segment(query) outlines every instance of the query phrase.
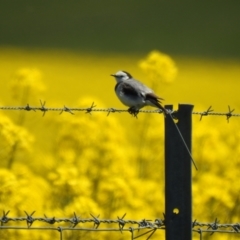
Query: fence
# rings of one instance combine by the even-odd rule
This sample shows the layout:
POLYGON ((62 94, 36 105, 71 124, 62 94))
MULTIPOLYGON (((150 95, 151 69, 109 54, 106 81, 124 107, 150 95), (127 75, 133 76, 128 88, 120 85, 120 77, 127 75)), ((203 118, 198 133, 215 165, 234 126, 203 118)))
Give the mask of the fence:
MULTIPOLYGON (((125 109, 107 108, 95 108, 97 107, 94 102, 92 103, 90 107, 80 108, 74 108, 72 107, 70 108, 64 105, 63 107, 45 107, 46 103, 40 100, 40 105, 42 106, 37 107, 33 107, 28 104, 25 106, 0 106, 0 110, 5 110, 20 111, 18 110, 27 111, 38 111, 43 112, 43 116, 49 111, 53 111, 62 113, 65 112, 72 114, 74 114, 75 111, 80 112, 84 112, 90 114, 94 112, 106 112, 108 117, 111 113, 122 113, 127 112, 129 111, 125 109)), ((236 114, 232 112, 236 111, 229 106, 228 107, 228 111, 226 112, 214 112, 211 105, 206 111, 198 112, 192 112, 192 114, 196 115, 200 115, 200 119, 201 121, 204 116, 226 116, 226 118, 228 122, 231 117, 240 117, 240 114, 236 114)), ((139 110, 140 113, 162 113, 162 111, 158 109, 154 110, 139 110)))
MULTIPOLYGON (((74 213, 72 218, 64 218, 46 217, 48 216, 40 217, 34 217, 34 212, 30 214, 25 212, 26 217, 9 217, 9 210, 7 213, 3 212, 3 215, 0 219, 1 224, 0 231, 7 230, 14 230, 40 230, 38 231, 48 230, 55 231, 59 233, 59 239, 63 239, 63 232, 68 230, 73 231, 83 231, 98 232, 109 231, 122 233, 126 232, 130 233, 130 239, 136 239, 142 237, 142 239, 150 239, 156 231, 162 230, 166 230, 165 219, 156 219, 153 221, 144 219, 139 221, 135 220, 126 220, 123 218, 127 215, 125 213, 122 217, 118 217, 115 220, 111 219, 101 219, 91 214, 91 218, 83 219, 79 217, 74 213), (7 224, 13 222, 26 222, 25 226, 12 226, 7 224), (60 223, 67 223, 70 225, 68 227, 58 226, 52 226, 60 223), (35 226, 37 222, 41 222, 45 224, 45 226, 35 226), (91 222, 92 226, 84 226, 84 225, 91 222), (139 234, 140 230, 145 232, 139 234)), ((212 223, 204 223, 196 221, 192 222, 192 231, 198 233, 200 238, 198 239, 203 239, 203 233, 211 233, 209 234, 218 233, 231 233, 240 234, 240 223, 232 224, 219 224, 217 219, 212 223)))
MULTIPOLYGON (((0 220, 1 224, 0 229, 0 234, 5 230, 50 230, 59 232, 59 239, 64 239, 63 233, 65 231, 102 232, 113 231, 111 232, 130 233, 130 239, 144 238, 145 239, 154 239, 154 234, 158 231, 165 231, 166 240, 188 240, 192 239, 192 233, 195 232, 199 234, 199 239, 203 240, 203 233, 217 233, 238 234, 240 238, 240 223, 222 224, 216 219, 211 223, 198 222, 197 220, 192 221, 192 177, 191 172, 193 160, 191 154, 192 118, 192 114, 200 115, 200 121, 205 116, 215 115, 220 116, 226 116, 227 122, 232 117, 240 117, 240 114, 234 114, 230 107, 226 113, 213 112, 210 106, 207 111, 199 112, 192 112, 194 106, 190 105, 179 105, 178 111, 172 111, 173 106, 169 105, 165 108, 170 110, 165 119, 165 213, 162 219, 148 220, 144 219, 140 220, 129 220, 125 219, 126 214, 116 219, 102 219, 91 214, 91 218, 85 219, 78 217, 75 212, 73 218, 41 217, 34 217, 34 211, 30 214, 25 211, 26 217, 10 217, 10 211, 4 212, 0 220), (17 226, 18 222, 26 222, 26 226, 17 226), (44 223, 44 226, 36 226, 38 222, 44 223), (178 119, 177 124, 173 120, 178 119), (12 222, 16 223, 15 225, 9 224, 12 222), (70 226, 65 226, 66 222, 70 226)), ((127 112, 127 110, 120 110, 112 108, 104 109, 96 109, 94 103, 88 108, 69 108, 65 106, 62 108, 47 108, 41 101, 41 107, 31 107, 27 104, 25 107, 0 107, 1 110, 14 110, 37 111, 42 111, 44 116, 47 111, 57 111, 61 113, 66 112, 72 114, 76 111, 82 111, 89 114, 93 112, 106 112, 108 116, 111 113, 116 113, 127 112)), ((147 113, 161 113, 161 110, 140 110, 140 112, 147 113)))

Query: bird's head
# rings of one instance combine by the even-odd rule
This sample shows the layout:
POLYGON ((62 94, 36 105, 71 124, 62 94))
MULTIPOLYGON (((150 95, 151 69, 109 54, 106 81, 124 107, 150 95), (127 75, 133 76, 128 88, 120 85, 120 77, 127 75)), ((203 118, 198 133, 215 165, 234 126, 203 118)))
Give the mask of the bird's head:
POLYGON ((111 74, 111 76, 115 77, 115 78, 117 82, 122 82, 120 81, 131 79, 132 77, 128 72, 124 71, 119 71, 114 74, 111 74))

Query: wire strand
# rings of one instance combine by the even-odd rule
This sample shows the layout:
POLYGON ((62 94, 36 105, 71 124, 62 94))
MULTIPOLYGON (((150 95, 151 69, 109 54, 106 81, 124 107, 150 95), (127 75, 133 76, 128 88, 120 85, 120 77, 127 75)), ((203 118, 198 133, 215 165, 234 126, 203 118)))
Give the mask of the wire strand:
POLYGON ((189 155, 194 166, 197 171, 198 169, 193 158, 191 153, 181 133, 181 132, 178 127, 176 123, 175 123, 171 113, 169 114, 174 124, 174 125, 176 128, 183 143, 189 155))
MULTIPOLYGON (((63 112, 67 112, 73 115, 75 111, 80 111, 91 114, 93 112, 107 112, 107 116, 111 113, 119 113, 128 112, 128 110, 126 109, 119 109, 111 107, 109 108, 96 108, 96 105, 94 105, 94 101, 90 107, 66 107, 65 105, 62 107, 45 107, 46 102, 43 102, 40 100, 41 107, 35 107, 31 106, 28 104, 25 106, 0 106, 0 110, 5 110, 18 111, 22 110, 29 111, 39 111, 43 112, 43 117, 47 112, 51 111, 55 111, 60 112, 61 115, 63 112)), ((212 108, 212 106, 211 106, 205 111, 193 111, 192 114, 195 115, 200 115, 200 119, 201 121, 203 117, 210 116, 224 116, 226 117, 228 122, 231 117, 240 117, 240 113, 232 113, 236 110, 235 109, 231 109, 229 105, 228 107, 228 111, 226 112, 214 112, 212 108)), ((162 109, 146 110, 141 109, 138 113, 158 113, 156 114, 162 113, 162 109)))

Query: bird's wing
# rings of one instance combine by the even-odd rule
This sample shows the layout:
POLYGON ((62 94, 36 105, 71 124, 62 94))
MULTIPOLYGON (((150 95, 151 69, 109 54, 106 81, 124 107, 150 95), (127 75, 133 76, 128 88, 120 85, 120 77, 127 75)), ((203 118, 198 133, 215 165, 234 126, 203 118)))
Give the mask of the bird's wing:
POLYGON ((130 80, 125 81, 139 92, 142 93, 146 94, 144 93, 151 93, 153 92, 152 89, 148 88, 148 87, 139 81, 134 79, 128 79, 130 80))
POLYGON ((117 83, 117 85, 115 87, 115 92, 118 87, 122 93, 123 92, 126 95, 130 95, 134 97, 135 96, 139 96, 140 92, 131 84, 125 81, 124 81, 117 83))
POLYGON ((145 99, 150 101, 153 102, 151 101, 156 101, 157 103, 161 103, 161 100, 165 100, 159 97, 154 93, 148 93, 146 94, 145 95, 145 99))
POLYGON ((142 96, 146 97, 146 95, 150 95, 148 96, 153 99, 158 99, 159 103, 162 99, 163 100, 165 99, 161 98, 154 93, 153 90, 148 87, 139 81, 134 79, 129 79, 131 80, 127 80, 128 84, 130 85, 139 92, 140 92, 142 96))
POLYGON ((163 112, 167 111, 165 109, 161 104, 161 100, 163 100, 163 99, 159 97, 154 93, 149 93, 145 94, 145 100, 150 102, 157 107, 163 110, 163 112))

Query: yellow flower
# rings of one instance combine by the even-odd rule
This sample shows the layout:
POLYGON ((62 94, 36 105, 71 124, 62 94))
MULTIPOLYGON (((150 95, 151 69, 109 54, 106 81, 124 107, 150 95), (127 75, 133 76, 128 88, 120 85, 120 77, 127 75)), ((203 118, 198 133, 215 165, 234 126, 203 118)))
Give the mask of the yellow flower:
POLYGON ((150 52, 146 58, 140 61, 139 66, 148 76, 151 80, 160 80, 163 82, 169 83, 172 82, 175 78, 177 74, 177 68, 173 60, 168 55, 156 50, 155 50, 151 52, 150 52))
POLYGON ((41 80, 42 78, 42 73, 37 69, 33 69, 23 68, 18 70, 14 76, 12 81, 11 82, 11 87, 14 100, 15 99, 20 100, 24 99, 28 99, 30 95, 33 95, 37 93, 42 92, 45 90, 45 86, 41 80))
POLYGON ((11 148, 17 142, 20 148, 20 149, 29 150, 31 145, 34 140, 33 136, 29 133, 28 132, 25 128, 15 125, 7 116, 0 114, 0 138, 2 141, 2 142, 1 146, 5 146, 5 150, 9 147, 11 148))

